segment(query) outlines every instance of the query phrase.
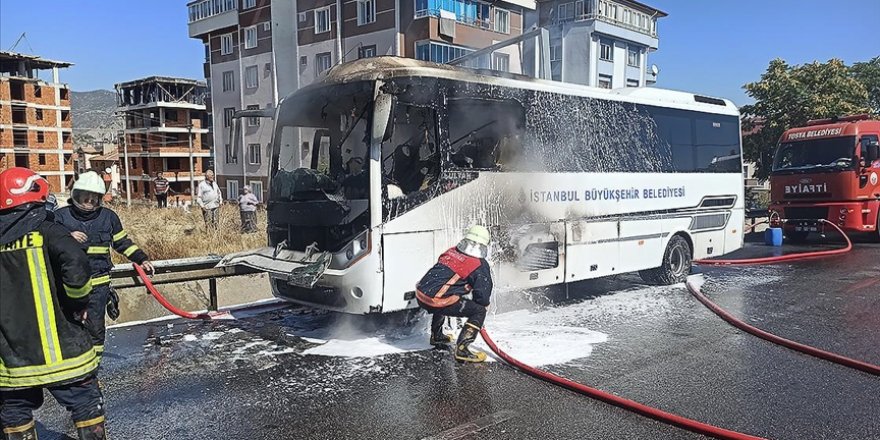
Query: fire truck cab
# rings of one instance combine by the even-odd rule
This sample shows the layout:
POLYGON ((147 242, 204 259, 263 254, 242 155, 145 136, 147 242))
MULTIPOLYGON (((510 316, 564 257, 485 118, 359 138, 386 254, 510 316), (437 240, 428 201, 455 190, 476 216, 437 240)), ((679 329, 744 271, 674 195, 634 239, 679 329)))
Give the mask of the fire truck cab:
POLYGON ((771 176, 771 219, 776 217, 787 220, 783 226, 786 237, 793 242, 804 241, 811 232, 824 232, 822 219, 835 223, 847 232, 867 232, 880 241, 880 155, 880 121, 871 119, 867 114, 809 121, 806 126, 788 129, 782 136, 776 149, 771 176))

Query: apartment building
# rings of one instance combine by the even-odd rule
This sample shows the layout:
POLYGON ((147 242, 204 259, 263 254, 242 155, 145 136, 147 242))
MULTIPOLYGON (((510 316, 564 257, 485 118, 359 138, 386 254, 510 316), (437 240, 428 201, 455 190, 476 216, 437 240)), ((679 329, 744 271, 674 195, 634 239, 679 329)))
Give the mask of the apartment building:
MULTIPOLYGON (((232 134, 234 112, 245 109, 262 109, 274 106, 278 99, 278 90, 275 80, 272 13, 273 0, 198 0, 188 3, 189 36, 201 40, 205 46, 204 74, 208 85, 213 122, 214 164, 218 184, 227 199, 236 198, 244 185, 249 185, 261 200, 266 196, 269 167, 268 146, 271 136, 271 125, 259 118, 247 118, 241 125, 240 133, 232 134)), ((295 59, 295 53, 283 55, 295 59)), ((278 24, 289 27, 291 22, 278 24)), ((285 0, 292 4, 293 0, 285 0)))
POLYGON ((128 191, 132 198, 152 198, 154 193, 152 182, 156 172, 161 172, 169 180, 171 190, 176 193, 179 201, 190 201, 192 190, 204 177, 204 162, 212 156, 212 141, 209 128, 210 120, 205 103, 207 88, 205 83, 190 79, 152 76, 115 85, 117 96, 117 112, 124 116, 124 124, 122 148, 121 193, 128 191))
MULTIPOLYGON (((543 1, 539 0, 537 10, 527 16, 526 27, 537 25, 548 29, 550 34, 550 55, 553 80, 605 88, 641 87, 656 83, 658 69, 649 64, 648 55, 658 49, 657 19, 668 16, 665 12, 633 0, 557 0, 543 1)), ((525 56, 533 56, 534 46, 527 41, 524 47, 525 56)))
MULTIPOLYGON (((321 73, 341 62, 381 55, 397 55, 442 63, 523 33, 524 13, 535 9, 535 2, 531 0, 486 1, 464 0, 197 0, 187 3, 189 36, 205 43, 204 73, 208 83, 214 125, 215 163, 218 181, 227 198, 236 196, 243 185, 250 185, 261 199, 266 196, 269 167, 268 146, 271 136, 269 122, 247 117, 240 133, 231 133, 234 111, 272 107, 281 98, 315 81, 321 73)), ((471 65, 517 73, 522 73, 519 46, 510 46, 474 61, 471 65)))
POLYGON ((27 167, 39 173, 49 181, 53 192, 63 192, 74 174, 72 131, 70 104, 70 90, 68 85, 60 82, 59 69, 69 67, 71 63, 46 59, 36 56, 10 52, 0 52, 0 171, 13 167, 27 167))

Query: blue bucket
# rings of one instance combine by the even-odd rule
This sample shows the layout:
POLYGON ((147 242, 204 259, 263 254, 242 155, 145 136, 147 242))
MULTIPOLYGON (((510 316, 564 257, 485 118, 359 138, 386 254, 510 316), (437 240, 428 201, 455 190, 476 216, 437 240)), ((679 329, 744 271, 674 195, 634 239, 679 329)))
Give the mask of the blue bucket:
POLYGON ((783 232, 782 228, 772 227, 765 230, 764 237, 765 244, 769 246, 782 246, 783 240, 783 232))

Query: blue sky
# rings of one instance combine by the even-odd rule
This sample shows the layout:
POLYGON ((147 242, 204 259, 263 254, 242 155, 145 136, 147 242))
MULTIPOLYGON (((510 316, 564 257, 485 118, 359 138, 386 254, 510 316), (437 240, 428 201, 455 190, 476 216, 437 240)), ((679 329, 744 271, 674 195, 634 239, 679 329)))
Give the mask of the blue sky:
MULTIPOLYGON (((648 60, 660 68, 659 86, 725 97, 740 105, 750 102, 741 88, 745 83, 757 80, 771 59, 781 57, 793 65, 836 57, 848 63, 867 60, 880 54, 880 0, 837 0, 832 2, 815 0, 642 0, 670 14, 659 21, 660 47, 648 60)), ((16 50, 76 63, 61 76, 75 90, 111 89, 114 83, 156 74, 202 78, 203 47, 198 41, 188 38, 185 0, 114 1, 98 0, 38 0, 39 7, 31 7, 35 0, 2 0, 0 4, 0 48, 7 50, 22 32, 26 32, 29 44, 22 42, 16 50)))

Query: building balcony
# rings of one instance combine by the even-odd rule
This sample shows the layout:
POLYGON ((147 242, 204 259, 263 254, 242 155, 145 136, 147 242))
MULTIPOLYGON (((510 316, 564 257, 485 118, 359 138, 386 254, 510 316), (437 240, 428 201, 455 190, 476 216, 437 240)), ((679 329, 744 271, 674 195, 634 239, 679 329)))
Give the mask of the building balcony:
POLYGON ((554 21, 558 24, 569 22, 577 22, 595 20, 610 24, 628 30, 657 39, 657 32, 656 19, 667 15, 659 10, 651 14, 608 0, 579 0, 572 3, 566 8, 560 7, 557 17, 554 21))
POLYGON ((189 37, 196 38, 214 31, 233 26, 238 25, 238 12, 237 10, 238 0, 201 0, 188 3, 188 21, 189 37))

